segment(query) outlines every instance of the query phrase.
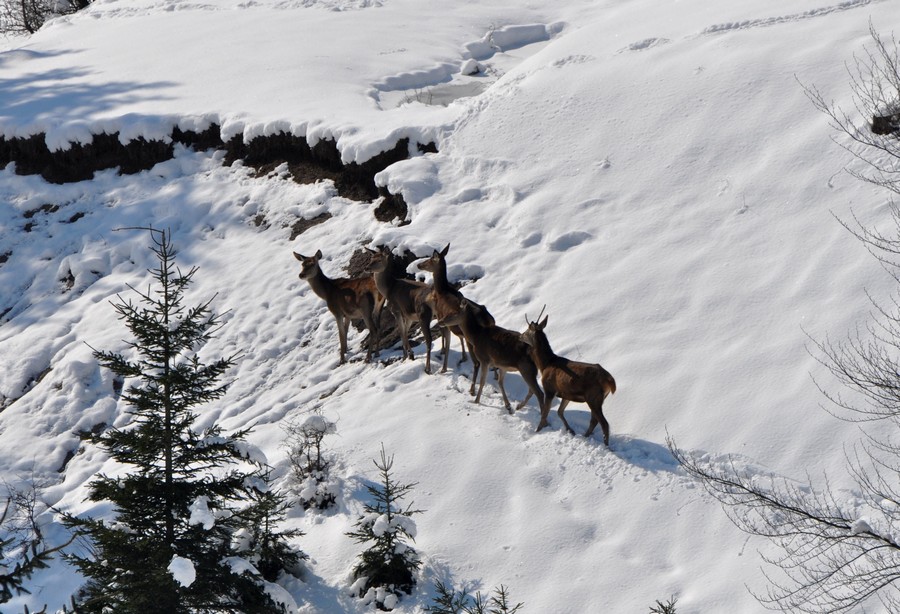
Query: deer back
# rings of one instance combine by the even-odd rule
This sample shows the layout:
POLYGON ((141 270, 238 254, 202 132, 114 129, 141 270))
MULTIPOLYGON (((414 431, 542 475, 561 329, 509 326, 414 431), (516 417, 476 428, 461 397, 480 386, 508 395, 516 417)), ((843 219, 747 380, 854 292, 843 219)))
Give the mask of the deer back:
POLYGON ((449 316, 444 321, 444 325, 458 325, 478 358, 496 366, 511 369, 519 369, 519 365, 524 361, 531 362, 528 345, 522 341, 519 333, 497 326, 494 319, 485 307, 463 298, 458 312, 449 316))
POLYGON ((332 280, 335 288, 333 299, 337 308, 347 317, 356 318, 362 317, 362 312, 373 308, 379 299, 380 295, 372 277, 363 277, 359 278, 339 278, 332 280))
POLYGON ((545 383, 545 388, 552 387, 560 397, 576 402, 583 402, 593 398, 601 399, 616 391, 615 381, 610 373, 597 363, 586 363, 559 357, 541 370, 542 379, 545 383))
POLYGON ((581 362, 558 356, 552 349, 544 331, 547 323, 547 317, 540 323, 530 321, 528 330, 519 337, 531 347, 531 353, 540 371, 545 389, 553 389, 560 397, 577 402, 584 402, 588 399, 601 399, 616 391, 615 381, 610 373, 599 364, 581 362))

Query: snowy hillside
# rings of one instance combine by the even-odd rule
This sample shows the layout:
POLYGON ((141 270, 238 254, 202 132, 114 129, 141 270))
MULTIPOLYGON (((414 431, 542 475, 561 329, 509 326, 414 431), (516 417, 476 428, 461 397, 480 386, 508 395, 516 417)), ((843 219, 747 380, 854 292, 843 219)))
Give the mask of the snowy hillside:
MULTIPOLYGON (((746 587, 765 588, 758 552, 769 546, 739 533, 701 487, 682 473, 664 445, 667 433, 688 451, 738 455, 748 466, 821 486, 848 487, 843 447, 860 439, 858 428, 830 417, 811 377, 831 382, 808 350, 809 339, 841 338, 867 317, 872 297, 889 297, 895 283, 836 219, 856 215, 863 224, 889 229, 888 196, 842 172, 854 160, 830 139, 836 135, 806 97, 801 84, 814 85, 845 108, 853 108, 845 65, 867 45, 869 20, 884 34, 900 30, 900 11, 889 1, 625 2, 440 2, 432 0, 99 0, 81 14, 52 21, 31 38, 7 41, 0 55, 0 135, 8 140, 41 135, 51 151, 89 143, 96 134, 167 141, 174 130, 220 129, 223 141, 283 133, 335 142, 344 162, 363 162, 409 138, 411 159, 390 165, 375 180, 408 204, 407 224, 377 222, 375 206, 340 197, 330 181, 298 185, 282 167, 262 177, 241 162, 225 166, 225 152, 174 146, 174 157, 132 176, 99 170, 92 180, 57 185, 7 166, 0 176, 0 477, 12 485, 31 478, 45 485, 44 498, 57 510, 103 515, 107 509, 85 502, 86 484, 96 473, 117 471, 101 451, 78 440, 77 431, 128 423, 109 374, 98 367, 88 346, 123 351, 127 334, 108 301, 148 282, 154 260, 141 226, 170 227, 182 267, 199 266, 192 296, 227 314, 222 332, 202 352, 206 358, 242 353, 228 396, 202 412, 201 425, 246 428, 281 476, 287 474, 284 425, 316 410, 337 423, 337 434, 325 440, 340 463, 340 510, 325 515, 293 511, 290 523, 308 533, 297 543, 311 558, 308 577, 287 586, 302 613, 367 612, 347 591, 356 545, 343 534, 351 528, 381 445, 396 456, 398 479, 416 482, 417 547, 426 559, 417 591, 394 611, 419 612, 430 603, 435 578, 488 591, 502 582, 529 613, 646 612, 655 600, 677 595, 680 614, 762 611, 746 587), (419 345, 415 362, 396 361, 396 348, 365 365, 362 333, 350 331, 351 362, 339 367, 336 322, 302 279, 292 252, 322 253, 325 274, 338 277, 360 246, 406 248, 423 257, 449 243, 449 274, 504 327, 520 330, 546 306, 548 335, 556 353, 605 366, 619 387, 605 405, 612 442, 568 436, 553 411, 550 428, 536 434, 537 404, 509 416, 492 382, 481 406, 469 401, 470 363, 426 376, 419 345), (291 239, 290 225, 324 213, 332 217, 291 239)), ((13 599, 7 611, 60 607, 83 580, 60 562, 33 577, 32 594, 13 599)), ((587 406, 572 403, 565 414, 577 432, 588 426, 587 406)), ((51 540, 66 539, 53 511, 41 516, 51 540)), ((506 379, 512 398, 523 399, 527 387, 515 373, 506 379)))

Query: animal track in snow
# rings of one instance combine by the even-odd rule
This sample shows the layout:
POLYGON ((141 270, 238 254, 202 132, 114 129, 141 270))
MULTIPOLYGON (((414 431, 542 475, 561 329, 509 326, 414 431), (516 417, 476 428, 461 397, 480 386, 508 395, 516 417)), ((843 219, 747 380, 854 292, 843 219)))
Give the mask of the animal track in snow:
POLYGON ((566 251, 579 245, 594 237, 589 233, 581 231, 573 231, 564 234, 551 241, 549 244, 550 249, 554 251, 566 251))
POLYGON ((739 21, 713 25, 706 28, 699 34, 703 35, 716 34, 737 30, 741 30, 759 27, 766 27, 785 23, 794 22, 854 9, 871 4, 874 0, 848 0, 835 5, 828 6, 788 15, 739 21))
POLYGON ((582 55, 571 55, 557 60, 552 63, 551 66, 557 68, 569 65, 589 63, 596 60, 595 56, 586 55, 582 55))
POLYGON ((631 51, 641 51, 670 43, 671 39, 653 37, 645 39, 644 40, 635 42, 619 50, 617 53, 621 53, 631 51))

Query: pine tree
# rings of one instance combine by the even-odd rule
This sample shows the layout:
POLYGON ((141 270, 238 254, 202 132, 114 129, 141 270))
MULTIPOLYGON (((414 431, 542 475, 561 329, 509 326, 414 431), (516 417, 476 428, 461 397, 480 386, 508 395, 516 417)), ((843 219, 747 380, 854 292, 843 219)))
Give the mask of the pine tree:
POLYGON ((258 573, 240 559, 234 535, 242 530, 241 501, 247 498, 247 486, 259 468, 242 453, 246 429, 227 436, 215 425, 199 433, 194 427, 197 415, 192 409, 223 397, 228 385, 218 382, 234 364, 236 357, 221 358, 208 364, 200 362, 196 352, 219 329, 220 317, 210 311, 211 300, 194 307, 184 306, 184 295, 197 269, 184 273, 175 267, 176 253, 168 231, 150 230, 158 267, 150 271, 156 286, 138 294, 138 303, 120 297, 113 305, 135 339, 129 343, 134 359, 109 351, 94 351, 97 361, 120 377, 136 381, 122 394, 132 418, 130 426, 96 435, 93 441, 128 470, 123 476, 100 475, 89 484, 89 501, 112 503, 115 520, 68 516, 65 523, 92 543, 92 553, 68 557, 88 580, 79 595, 79 612, 151 613, 224 612, 273 612, 279 609, 264 590, 258 573))
POLYGON ((320 415, 315 414, 307 417, 303 422, 290 422, 284 427, 288 435, 285 443, 290 461, 292 477, 299 495, 299 501, 305 509, 325 510, 335 505, 339 486, 330 475, 332 463, 323 452, 323 441, 325 436, 335 432, 337 426, 320 415))
MULTIPOLYGON (((0 605, 12 599, 15 594, 30 593, 24 586, 35 571, 48 567, 50 559, 70 542, 52 548, 45 545, 41 535, 32 533, 27 539, 16 539, 14 527, 8 537, 0 537, 0 605)), ((9 526, 9 512, 16 503, 15 497, 11 497, 5 502, 3 511, 0 515, 0 530, 7 534, 9 526)))
POLYGON ((509 602, 508 588, 502 584, 495 588, 493 596, 485 597, 479 590, 473 598, 464 590, 457 591, 438 580, 436 586, 437 594, 431 606, 426 606, 424 611, 434 614, 517 614, 524 606, 523 602, 512 606, 509 602))
POLYGON ((353 570, 359 595, 368 600, 373 599, 380 608, 391 609, 402 593, 410 594, 415 583, 414 573, 421 564, 418 554, 406 541, 415 541, 416 527, 412 516, 423 511, 412 509, 411 504, 404 508, 399 505, 417 484, 398 484, 391 473, 394 459, 393 455, 388 457, 382 445, 380 461, 373 461, 380 474, 380 485, 366 487, 375 502, 364 504, 364 513, 355 524, 356 530, 346 533, 358 543, 372 544, 359 555, 359 561, 353 570))
POLYGON ((252 504, 241 512, 246 528, 244 532, 247 538, 240 551, 254 566, 267 581, 275 582, 284 570, 298 576, 301 562, 309 557, 306 554, 291 547, 287 540, 301 537, 305 534, 298 529, 280 530, 279 525, 283 521, 290 506, 285 495, 273 487, 270 468, 266 467, 247 492, 252 504))

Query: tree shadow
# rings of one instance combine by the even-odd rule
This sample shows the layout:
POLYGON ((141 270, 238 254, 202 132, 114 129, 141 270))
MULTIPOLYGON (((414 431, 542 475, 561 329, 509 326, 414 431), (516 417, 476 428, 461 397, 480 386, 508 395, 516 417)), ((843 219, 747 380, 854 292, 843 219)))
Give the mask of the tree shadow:
MULTIPOLYGON (((170 81, 117 81, 99 82, 99 77, 90 69, 82 67, 51 68, 40 72, 27 72, 21 65, 18 74, 2 78, 3 86, 0 90, 0 122, 14 127, 25 126, 44 121, 55 124, 73 121, 82 121, 85 116, 95 116, 112 110, 123 105, 143 101, 158 101, 172 99, 161 92, 177 84, 170 81)), ((15 63, 21 64, 21 59, 38 60, 55 55, 78 52, 66 51, 43 53, 21 50, 0 53, 0 69, 6 68, 15 63)))

